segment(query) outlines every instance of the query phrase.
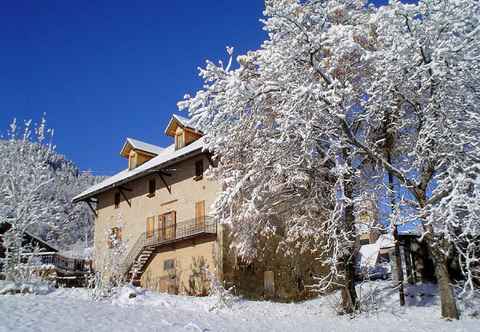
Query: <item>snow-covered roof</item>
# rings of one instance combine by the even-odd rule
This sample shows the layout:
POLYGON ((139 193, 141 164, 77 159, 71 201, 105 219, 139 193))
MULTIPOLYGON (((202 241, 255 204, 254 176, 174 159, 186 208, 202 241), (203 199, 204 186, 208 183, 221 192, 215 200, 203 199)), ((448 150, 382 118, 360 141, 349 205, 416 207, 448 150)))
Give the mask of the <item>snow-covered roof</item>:
POLYGON ((191 119, 175 114, 171 115, 178 120, 183 126, 187 126, 191 125, 191 119))
POLYGON ((372 244, 362 245, 359 250, 360 266, 363 267, 374 267, 377 261, 379 252, 379 248, 377 244, 376 243, 372 244))
POLYGON ((360 267, 365 267, 374 266, 376 263, 381 249, 388 249, 394 247, 394 240, 392 234, 381 234, 375 243, 371 244, 361 245, 359 251, 360 267))
POLYGON ((131 138, 127 138, 123 146, 120 154, 125 156, 125 152, 128 146, 130 145, 132 149, 136 150, 140 150, 151 154, 158 155, 164 150, 163 148, 155 145, 138 140, 131 138))
POLYGON ((172 114, 172 116, 165 130, 165 134, 168 135, 172 136, 172 126, 177 123, 183 127, 189 128, 198 131, 198 129, 194 127, 191 119, 190 119, 176 114, 172 114))
POLYGON ((395 245, 394 239, 392 234, 381 234, 378 239, 377 238, 376 245, 381 249, 386 249, 394 247, 395 245))
POLYGON ((141 165, 131 170, 126 169, 89 188, 73 198, 73 202, 78 202, 84 200, 109 189, 119 186, 125 183, 143 176, 147 173, 160 169, 191 154, 201 152, 203 148, 203 137, 180 149, 176 150, 175 149, 174 145, 170 145, 169 147, 162 149, 160 153, 155 157, 141 165))

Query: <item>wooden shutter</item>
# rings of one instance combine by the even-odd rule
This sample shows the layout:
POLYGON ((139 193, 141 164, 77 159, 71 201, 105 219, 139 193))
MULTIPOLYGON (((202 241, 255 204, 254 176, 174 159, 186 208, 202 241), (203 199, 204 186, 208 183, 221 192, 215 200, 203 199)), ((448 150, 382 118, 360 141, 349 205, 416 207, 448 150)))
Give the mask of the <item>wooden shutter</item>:
POLYGON ((197 225, 204 225, 205 223, 205 202, 204 200, 202 201, 196 202, 195 209, 195 221, 197 225))
POLYGON ((165 237, 165 230, 164 223, 165 225, 164 219, 164 215, 158 215, 157 218, 157 235, 159 240, 163 240, 165 237))
POLYGON ((154 234, 155 218, 156 217, 149 217, 147 218, 146 231, 146 237, 147 239, 152 238, 154 234))

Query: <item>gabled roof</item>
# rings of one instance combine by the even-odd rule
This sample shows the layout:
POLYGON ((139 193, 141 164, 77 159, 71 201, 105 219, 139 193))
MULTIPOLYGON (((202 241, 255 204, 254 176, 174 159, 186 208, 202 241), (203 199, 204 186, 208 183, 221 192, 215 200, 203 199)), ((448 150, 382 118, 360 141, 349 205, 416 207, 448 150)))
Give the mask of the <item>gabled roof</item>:
POLYGON ((120 152, 120 155, 127 157, 130 152, 130 150, 138 150, 154 155, 159 155, 163 150, 164 149, 160 147, 155 145, 144 142, 131 138, 127 138, 120 152))
MULTIPOLYGON (((32 242, 33 241, 38 243, 35 244, 40 244, 43 250, 47 249, 47 250, 55 252, 58 252, 58 249, 54 246, 50 244, 33 234, 28 231, 24 231, 23 236, 24 234, 24 240, 32 242)), ((3 221, 5 222, 0 222, 0 234, 2 234, 10 229, 11 225, 11 223, 7 221, 3 221)), ((1 242, 0 245, 1 247, 1 242)))
POLYGON ((108 190, 112 188, 118 187, 125 183, 141 177, 151 172, 152 173, 188 157, 201 153, 203 149, 203 143, 204 139, 200 138, 192 143, 180 149, 176 150, 173 144, 163 150, 155 157, 141 165, 131 170, 126 169, 87 189, 73 198, 73 202, 78 202, 95 196, 100 193, 108 190))
POLYGON ((173 114, 165 130, 165 134, 169 136, 174 136, 177 126, 180 126, 184 128, 188 128, 193 130, 197 132, 201 132, 195 128, 192 123, 191 119, 183 117, 179 115, 175 114, 173 114))

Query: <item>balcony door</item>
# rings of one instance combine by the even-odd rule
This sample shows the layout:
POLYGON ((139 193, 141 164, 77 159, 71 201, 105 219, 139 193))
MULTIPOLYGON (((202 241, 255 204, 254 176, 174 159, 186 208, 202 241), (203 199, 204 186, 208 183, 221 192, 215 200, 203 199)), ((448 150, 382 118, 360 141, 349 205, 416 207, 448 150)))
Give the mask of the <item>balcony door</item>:
POLYGON ((176 238, 176 215, 175 211, 172 211, 165 214, 159 216, 159 223, 160 227, 159 232, 159 237, 161 237, 161 239, 167 240, 171 240, 176 238))

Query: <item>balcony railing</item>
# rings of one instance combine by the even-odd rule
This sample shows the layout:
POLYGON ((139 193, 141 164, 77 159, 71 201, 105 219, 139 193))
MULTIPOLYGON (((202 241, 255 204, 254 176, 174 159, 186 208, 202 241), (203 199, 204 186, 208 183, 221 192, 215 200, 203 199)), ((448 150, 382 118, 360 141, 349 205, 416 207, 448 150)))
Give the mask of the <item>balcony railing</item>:
POLYGON ((152 231, 142 233, 134 244, 126 257, 122 266, 124 273, 126 274, 145 247, 159 247, 159 246, 207 234, 217 234, 217 225, 212 217, 206 216, 200 220, 198 219, 193 219, 180 222, 170 225, 156 228, 152 231))
MULTIPOLYGON (((42 253, 34 254, 33 264, 38 266, 39 265, 51 265, 57 269, 67 272, 82 273, 91 271, 91 266, 90 261, 82 259, 78 259, 65 257, 57 253, 53 252, 48 252, 42 253)), ((23 256, 30 255, 27 254, 23 256)))
POLYGON ((154 246, 165 243, 192 237, 201 234, 215 234, 217 230, 216 224, 212 217, 204 217, 203 220, 193 219, 177 223, 168 226, 155 228, 152 232, 146 232, 141 235, 145 237, 144 246, 154 246))

